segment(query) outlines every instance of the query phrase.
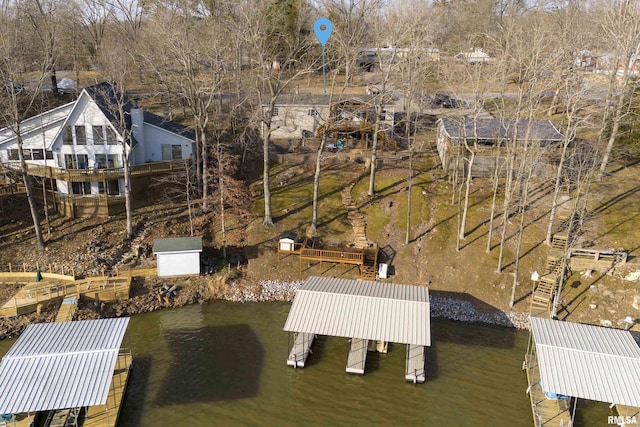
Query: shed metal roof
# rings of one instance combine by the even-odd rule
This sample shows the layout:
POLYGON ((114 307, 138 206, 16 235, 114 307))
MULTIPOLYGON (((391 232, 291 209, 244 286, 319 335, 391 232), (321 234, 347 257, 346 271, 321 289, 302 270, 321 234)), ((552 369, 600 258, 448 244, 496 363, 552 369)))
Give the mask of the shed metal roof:
POLYGON ((0 362, 0 413, 20 413, 100 405, 106 402, 121 343, 130 318, 118 318, 29 325, 24 332, 0 362))
POLYGON ((166 238, 160 238, 154 239, 153 250, 154 253, 181 252, 186 252, 195 251, 202 252, 202 239, 201 235, 196 237, 166 238))
POLYGON ((381 340, 391 342, 426 346, 430 346, 430 310, 428 289, 424 287, 401 285, 397 284, 319 277, 309 277, 297 292, 284 327, 285 331, 301 332, 373 340, 381 340))
POLYGON ((506 119, 502 120, 493 118, 489 119, 468 119, 463 121, 449 118, 441 118, 440 120, 447 134, 452 138, 476 138, 486 140, 495 140, 499 139, 510 140, 516 138, 523 141, 528 131, 528 140, 533 141, 562 141, 564 137, 549 120, 538 120, 518 119, 520 120, 506 119))
POLYGON ((545 391, 579 398, 640 407, 640 347, 629 331, 533 317, 531 321, 532 332, 535 344, 541 380, 545 391))

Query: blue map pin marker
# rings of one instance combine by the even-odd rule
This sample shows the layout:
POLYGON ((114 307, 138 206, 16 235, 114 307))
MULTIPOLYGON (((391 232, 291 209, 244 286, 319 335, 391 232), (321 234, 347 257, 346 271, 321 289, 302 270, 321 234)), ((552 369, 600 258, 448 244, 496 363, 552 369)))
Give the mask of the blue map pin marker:
POLYGON ((332 28, 333 28, 332 24, 330 20, 326 18, 320 18, 315 21, 314 26, 314 31, 317 38, 321 45, 324 47, 328 40, 332 32, 332 28))

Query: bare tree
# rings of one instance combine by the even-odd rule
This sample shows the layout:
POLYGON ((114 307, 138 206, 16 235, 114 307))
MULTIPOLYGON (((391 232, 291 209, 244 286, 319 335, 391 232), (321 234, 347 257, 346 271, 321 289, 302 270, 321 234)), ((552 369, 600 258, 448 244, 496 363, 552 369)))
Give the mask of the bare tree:
POLYGON ((25 42, 24 30, 28 17, 9 3, 2 3, 0 14, 0 33, 4 35, 0 39, 0 112, 2 120, 13 133, 17 142, 20 170, 28 201, 35 232, 35 239, 39 248, 44 248, 45 244, 39 219, 38 210, 33 191, 23 148, 24 143, 21 125, 24 119, 34 113, 41 96, 41 90, 46 74, 49 70, 47 57, 41 59, 33 87, 26 91, 19 83, 19 77, 27 65, 24 61, 29 59, 31 46, 25 42))
POLYGON ((270 26, 269 16, 265 10, 266 5, 256 0, 251 0, 242 5, 238 11, 239 24, 243 30, 244 44, 248 47, 255 78, 255 89, 258 101, 258 120, 261 124, 263 141, 263 187, 265 204, 264 211, 263 224, 268 226, 273 224, 271 201, 269 152, 271 146, 272 120, 278 97, 282 94, 292 81, 312 71, 314 66, 313 61, 305 65, 304 52, 310 52, 310 43, 308 39, 301 39, 297 45, 289 46, 283 51, 281 46, 272 44, 272 36, 277 30, 270 26), (292 71, 285 65, 290 64, 293 58, 302 58, 298 63, 297 69, 292 71))

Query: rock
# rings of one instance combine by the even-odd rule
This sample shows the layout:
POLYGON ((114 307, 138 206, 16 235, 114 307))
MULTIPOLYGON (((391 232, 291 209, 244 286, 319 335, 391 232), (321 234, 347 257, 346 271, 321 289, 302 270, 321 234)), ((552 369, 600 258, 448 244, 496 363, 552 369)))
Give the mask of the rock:
POLYGON ((589 306, 590 309, 595 309, 597 308, 597 304, 593 303, 590 303, 589 306))
POLYGON ((611 321, 606 319, 601 319, 600 322, 601 325, 605 327, 612 327, 612 325, 613 325, 611 321))
POLYGON ((635 295, 633 298, 633 303, 631 304, 634 309, 639 310, 640 310, 640 295, 635 295))

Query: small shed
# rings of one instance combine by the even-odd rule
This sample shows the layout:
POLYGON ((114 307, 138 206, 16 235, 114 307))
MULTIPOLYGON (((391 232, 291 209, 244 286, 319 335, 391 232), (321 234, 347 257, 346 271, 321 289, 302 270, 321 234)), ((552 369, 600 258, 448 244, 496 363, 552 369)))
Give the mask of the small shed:
POLYGON ((200 274, 200 254, 202 251, 202 236, 197 237, 163 238, 154 239, 153 252, 157 257, 157 272, 159 277, 191 275, 196 275, 200 274))

